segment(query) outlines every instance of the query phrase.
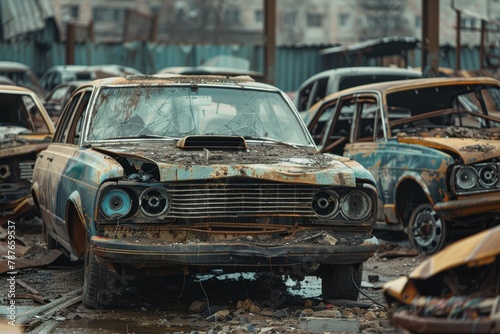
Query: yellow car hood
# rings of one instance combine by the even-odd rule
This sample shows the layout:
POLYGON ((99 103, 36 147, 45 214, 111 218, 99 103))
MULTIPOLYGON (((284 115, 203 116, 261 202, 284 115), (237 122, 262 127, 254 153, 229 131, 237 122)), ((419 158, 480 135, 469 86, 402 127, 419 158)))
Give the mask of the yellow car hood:
POLYGON ((500 157, 500 140, 467 138, 454 138, 432 137, 399 137, 398 141, 402 143, 421 145, 443 151, 451 151, 459 155, 466 164, 470 164, 488 160, 496 157, 500 157))

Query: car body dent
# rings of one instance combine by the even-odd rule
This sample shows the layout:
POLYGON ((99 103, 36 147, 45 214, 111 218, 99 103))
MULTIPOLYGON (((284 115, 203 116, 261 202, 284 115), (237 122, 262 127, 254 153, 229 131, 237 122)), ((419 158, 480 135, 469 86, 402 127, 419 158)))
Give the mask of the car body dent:
POLYGON ((391 321, 396 328, 402 328, 412 332, 428 333, 445 332, 463 333, 474 332, 498 332, 500 310, 498 306, 499 294, 498 288, 499 272, 493 268, 498 268, 500 251, 498 240, 500 233, 500 226, 496 226, 455 242, 425 260, 408 275, 400 277, 384 284, 382 291, 391 308, 390 317, 391 321), (461 316, 457 316, 457 312, 461 312, 461 316))
POLYGON ((452 151, 462 159, 465 164, 469 164, 483 161, 495 158, 500 156, 500 144, 498 139, 493 139, 463 138, 446 138, 414 137, 403 137, 399 139, 400 142, 425 146, 445 152, 446 151, 452 151))
POLYGON ((208 150, 201 153, 180 152, 167 146, 161 147, 160 143, 149 146, 148 144, 136 145, 132 144, 121 146, 101 146, 94 149, 112 156, 130 156, 143 158, 156 164, 160 171, 161 181, 176 181, 214 179, 241 176, 266 180, 277 180, 281 182, 296 182, 322 185, 334 185, 355 186, 356 178, 370 179, 369 174, 357 164, 347 167, 345 163, 348 159, 339 159, 331 155, 321 155, 315 150, 301 150, 269 146, 263 146, 257 149, 252 149, 245 153, 236 156, 216 151, 212 153, 208 150), (335 168, 338 172, 332 181, 331 168, 335 168), (294 152, 294 158, 290 159, 284 151, 294 152), (285 158, 269 158, 269 156, 277 156, 282 154, 285 158), (248 164, 240 164, 241 160, 247 160, 248 164))

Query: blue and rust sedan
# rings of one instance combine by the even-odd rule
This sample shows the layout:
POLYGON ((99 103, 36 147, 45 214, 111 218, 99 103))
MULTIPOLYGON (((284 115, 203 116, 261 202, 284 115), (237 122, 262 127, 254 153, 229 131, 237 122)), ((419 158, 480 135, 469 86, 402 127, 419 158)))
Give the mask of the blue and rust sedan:
POLYGON ((52 144, 39 155, 34 171, 33 195, 43 218, 46 241, 49 247, 61 246, 73 260, 84 258, 85 274, 83 302, 87 307, 107 306, 119 292, 112 283, 116 278, 152 274, 182 274, 199 273, 215 269, 227 272, 266 271, 297 277, 309 275, 322 277, 322 297, 356 299, 364 261, 374 254, 379 242, 372 234, 377 212, 377 193, 374 179, 366 169, 352 159, 326 154, 320 154, 298 113, 287 96, 275 87, 255 82, 249 77, 157 75, 101 79, 82 86, 75 90, 63 111, 52 144))
POLYGON ((334 153, 355 159, 371 172, 376 180, 379 196, 376 229, 399 231, 405 231, 411 244, 421 252, 430 254, 439 250, 449 241, 484 229, 497 224, 500 216, 500 117, 500 82, 492 78, 434 78, 406 80, 361 86, 336 93, 328 96, 311 108, 305 118, 306 124, 316 143, 322 152, 334 153))

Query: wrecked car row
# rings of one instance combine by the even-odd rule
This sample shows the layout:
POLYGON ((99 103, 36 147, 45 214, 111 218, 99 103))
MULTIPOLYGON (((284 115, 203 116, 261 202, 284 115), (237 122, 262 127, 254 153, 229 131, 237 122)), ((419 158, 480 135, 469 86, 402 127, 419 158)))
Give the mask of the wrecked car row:
POLYGON ((158 75, 105 79, 86 84, 75 90, 62 113, 52 143, 38 157, 34 170, 32 192, 34 202, 44 220, 44 237, 49 248, 62 247, 73 260, 84 259, 85 273, 83 304, 91 308, 110 305, 117 291, 115 284, 121 275, 188 274, 220 269, 226 272, 263 270, 302 279, 308 274, 322 277, 322 297, 326 299, 357 299, 364 262, 375 253, 379 242, 372 234, 373 227, 408 231, 411 243, 422 252, 435 253, 450 241, 448 225, 468 233, 486 228, 497 222, 484 219, 483 207, 493 218, 497 212, 498 167, 495 158, 497 154, 496 142, 478 143, 479 137, 497 136, 499 120, 495 116, 498 81, 491 79, 415 79, 409 89, 399 89, 411 81, 368 86, 368 91, 347 90, 327 97, 314 107, 306 118, 308 130, 289 99, 276 88, 242 77, 158 75), (448 213, 449 204, 437 205, 433 195, 460 208, 448 213), (403 176, 395 171, 408 171, 412 162, 419 168, 403 176), (411 155, 397 157, 404 151, 399 145, 411 147, 411 155), (378 147, 390 154, 382 158, 376 156, 378 147), (374 168, 382 162, 387 166, 383 172, 374 168), (403 223, 412 216, 411 228, 403 223), (382 202, 391 196, 396 203, 382 202), (438 149, 430 158, 424 154, 438 149), (475 137, 465 139, 467 131, 475 137), (481 113, 485 105, 490 113, 481 113))

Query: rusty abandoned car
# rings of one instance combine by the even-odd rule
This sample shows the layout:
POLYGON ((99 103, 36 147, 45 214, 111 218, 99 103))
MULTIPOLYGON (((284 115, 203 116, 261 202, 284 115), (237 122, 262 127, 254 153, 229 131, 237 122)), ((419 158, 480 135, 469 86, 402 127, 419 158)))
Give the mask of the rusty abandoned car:
POLYGON ((33 170, 38 153, 47 147, 54 132, 54 127, 39 97, 32 91, 26 88, 10 85, 0 85, 0 104, 2 108, 0 116, 0 224, 4 224, 9 220, 33 213, 34 207, 30 192, 33 170))
POLYGON ((395 327, 411 333, 500 333, 500 245, 498 241, 500 237, 500 226, 496 226, 453 243, 441 251, 428 258, 407 276, 403 276, 385 284, 383 291, 385 297, 391 308, 390 315, 391 321, 395 327))
POLYGON ((214 268, 227 272, 266 271, 293 276, 315 275, 322 278, 323 298, 357 299, 363 264, 377 250, 378 242, 371 232, 375 222, 377 193, 372 175, 358 163, 348 158, 319 153, 301 118, 288 97, 275 87, 255 82, 249 77, 155 75, 101 79, 77 88, 63 110, 51 145, 38 158, 34 171, 33 194, 43 219, 47 244, 51 247, 61 245, 72 259, 84 258, 83 304, 91 308, 108 305, 117 292, 111 279, 120 275, 186 274, 205 272, 214 268))
POLYGON ((441 249, 447 242, 482 230, 497 224, 500 211, 500 140, 500 119, 496 117, 500 109, 500 82, 492 78, 433 78, 396 81, 362 86, 331 94, 313 107, 305 117, 306 124, 321 152, 333 153, 352 158, 360 163, 371 172, 377 182, 378 196, 378 216, 375 229, 405 231, 411 244, 422 253, 431 254, 441 249))

